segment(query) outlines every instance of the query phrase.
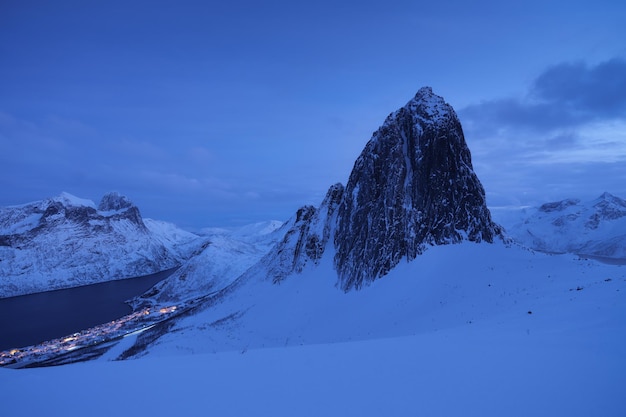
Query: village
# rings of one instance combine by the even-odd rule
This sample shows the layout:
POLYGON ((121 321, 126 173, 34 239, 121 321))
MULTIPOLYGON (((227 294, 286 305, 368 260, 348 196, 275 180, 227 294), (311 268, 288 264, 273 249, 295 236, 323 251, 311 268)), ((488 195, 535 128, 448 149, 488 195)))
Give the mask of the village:
POLYGON ((145 330, 159 323, 169 319, 189 309, 193 303, 189 303, 183 306, 172 305, 168 306, 146 307, 115 320, 60 338, 21 348, 15 348, 0 352, 0 366, 11 368, 22 368, 32 366, 77 350, 93 347, 108 342, 112 342, 132 333, 145 330))

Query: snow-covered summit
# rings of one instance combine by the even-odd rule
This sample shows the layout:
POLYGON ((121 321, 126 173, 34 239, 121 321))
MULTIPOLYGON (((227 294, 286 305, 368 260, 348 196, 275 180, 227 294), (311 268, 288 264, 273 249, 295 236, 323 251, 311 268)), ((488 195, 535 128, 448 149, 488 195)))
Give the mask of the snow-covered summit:
POLYGON ((626 200, 624 200, 607 192, 605 192, 593 202, 593 207, 595 208, 597 216, 595 216, 596 219, 589 226, 599 225, 601 220, 607 221, 612 220, 616 220, 626 216, 626 200))
POLYGON ((441 124, 444 120, 457 117, 453 108, 440 96, 434 94, 431 87, 426 86, 419 89, 415 96, 402 108, 391 114, 384 123, 389 123, 393 124, 399 113, 408 110, 414 119, 419 120, 419 125, 432 125, 441 124))
POLYGON ((62 192, 60 195, 50 198, 51 201, 59 202, 65 206, 70 207, 84 207, 97 208, 92 200, 80 198, 71 194, 67 192, 62 192))
POLYGON ((275 255, 274 264, 268 269, 275 282, 283 279, 277 273, 285 274, 300 271, 307 260, 317 264, 331 242, 334 255, 334 263, 342 290, 357 288, 385 275, 403 259, 411 260, 424 251, 428 245, 440 245, 468 240, 476 242, 493 242, 495 237, 501 235, 501 228, 492 221, 486 203, 484 190, 473 169, 469 150, 465 142, 460 122, 452 107, 425 86, 403 107, 389 115, 383 124, 373 135, 356 161, 345 188, 340 184, 332 186, 320 208, 304 207, 298 211, 292 230, 287 232, 275 255))
POLYGON ((518 210, 516 217, 511 212, 507 215, 509 219, 505 225, 508 235, 520 243, 533 249, 542 251, 559 253, 568 252, 585 255, 621 259, 626 258, 626 201, 609 193, 605 192, 596 199, 584 202, 579 199, 570 198, 559 201, 546 203, 537 208, 526 208, 518 210))

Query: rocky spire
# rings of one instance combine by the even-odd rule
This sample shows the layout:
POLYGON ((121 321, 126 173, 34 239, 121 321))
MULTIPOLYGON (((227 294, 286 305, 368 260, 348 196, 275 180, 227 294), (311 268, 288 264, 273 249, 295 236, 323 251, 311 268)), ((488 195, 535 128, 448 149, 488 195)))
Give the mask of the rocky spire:
POLYGON ((438 245, 459 242, 463 240, 492 242, 495 236, 501 233, 501 229, 493 223, 485 201, 485 192, 472 167, 470 152, 465 142, 460 122, 452 107, 425 86, 404 107, 389 115, 383 125, 375 132, 356 162, 348 181, 338 213, 334 242, 336 251, 335 260, 340 286, 346 291, 387 274, 403 257, 410 261, 422 252, 427 245, 438 245))

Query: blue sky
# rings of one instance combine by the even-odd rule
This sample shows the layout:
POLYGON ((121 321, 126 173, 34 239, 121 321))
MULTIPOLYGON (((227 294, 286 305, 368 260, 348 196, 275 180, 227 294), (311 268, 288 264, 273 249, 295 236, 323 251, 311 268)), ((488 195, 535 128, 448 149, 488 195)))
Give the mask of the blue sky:
POLYGON ((462 121, 475 168, 487 192, 489 205, 531 205, 567 197, 594 198, 605 190, 626 198, 626 24, 626 8, 621 1, 547 1, 336 2, 252 1, 102 2, 2 1, 0 15, 0 206, 25 203, 68 192, 97 202, 104 193, 115 190, 130 197, 147 217, 171 221, 185 228, 241 224, 270 219, 288 219, 302 204, 319 204, 330 184, 346 181, 357 155, 387 115, 407 102, 421 86, 429 85, 455 108, 462 121))

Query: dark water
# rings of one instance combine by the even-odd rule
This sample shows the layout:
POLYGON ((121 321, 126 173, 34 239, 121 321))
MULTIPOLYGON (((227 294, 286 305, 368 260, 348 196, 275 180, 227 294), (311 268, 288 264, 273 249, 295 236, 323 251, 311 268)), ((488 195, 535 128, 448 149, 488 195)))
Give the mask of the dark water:
POLYGON ((73 288, 0 299, 0 351, 27 346, 68 335, 122 317, 132 311, 125 301, 144 292, 173 273, 175 268, 146 276, 106 282, 73 288))

